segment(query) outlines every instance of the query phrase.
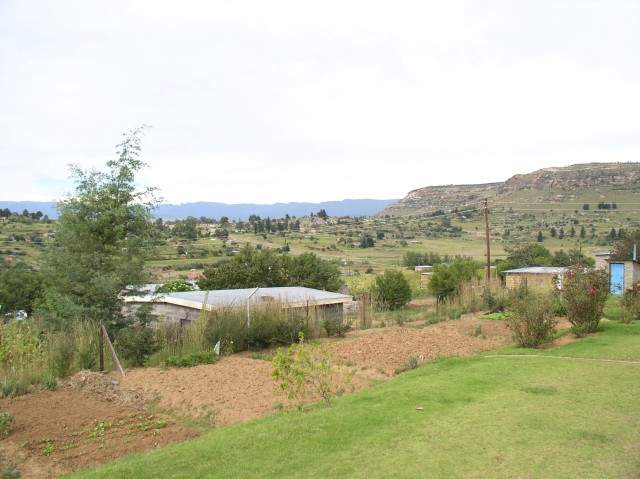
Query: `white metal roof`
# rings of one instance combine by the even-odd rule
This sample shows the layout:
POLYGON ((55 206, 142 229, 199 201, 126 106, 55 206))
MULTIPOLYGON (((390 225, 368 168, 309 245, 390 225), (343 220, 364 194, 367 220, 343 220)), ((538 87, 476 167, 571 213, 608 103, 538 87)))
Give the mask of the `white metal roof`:
POLYGON ((522 268, 502 271, 503 273, 524 274, 562 274, 566 272, 568 268, 562 267, 526 267, 522 268))
POLYGON ((125 298, 125 302, 162 302, 200 309, 205 303, 209 308, 227 306, 244 306, 251 294, 251 303, 268 302, 278 302, 285 303, 291 307, 300 307, 308 305, 340 304, 352 301, 352 296, 303 287, 273 287, 271 288, 257 288, 202 291, 178 292, 159 295, 134 296, 125 298))

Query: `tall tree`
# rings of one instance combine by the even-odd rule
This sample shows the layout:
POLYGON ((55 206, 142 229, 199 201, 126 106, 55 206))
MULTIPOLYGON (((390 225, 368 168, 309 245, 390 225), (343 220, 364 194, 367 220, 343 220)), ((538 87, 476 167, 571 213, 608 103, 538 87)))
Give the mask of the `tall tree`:
POLYGON ((138 157, 141 151, 140 138, 144 130, 143 126, 124 134, 124 141, 117 146, 118 159, 106 161, 107 171, 85 171, 76 165, 71 165, 71 175, 76 182, 75 192, 57 205, 59 215, 54 242, 50 243, 43 265, 43 272, 45 280, 43 310, 50 319, 69 320, 79 318, 103 320, 112 328, 122 326, 122 305, 121 294, 127 285, 143 284, 146 280, 143 267, 149 253, 150 239, 153 231, 152 212, 159 200, 155 196, 155 188, 138 189, 135 183, 136 174, 147 166, 138 157))
POLYGON ((312 253, 304 253, 298 256, 279 255, 271 250, 257 250, 247 245, 230 261, 218 267, 206 268, 203 277, 198 282, 199 288, 207 290, 261 287, 300 286, 335 291, 340 287, 340 270, 337 264, 322 259, 312 253))
POLYGON ((613 248, 611 259, 621 261, 629 260, 633 259, 634 247, 636 251, 636 259, 640 257, 640 229, 634 230, 622 230, 621 239, 616 242, 613 248))

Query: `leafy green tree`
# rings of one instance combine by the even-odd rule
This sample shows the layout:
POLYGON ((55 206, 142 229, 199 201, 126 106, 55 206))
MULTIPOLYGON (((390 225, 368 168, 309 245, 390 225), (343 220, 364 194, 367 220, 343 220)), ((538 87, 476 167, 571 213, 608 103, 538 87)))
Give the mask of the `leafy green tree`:
POLYGON ((401 271, 393 269, 386 269, 382 274, 376 275, 374 289, 376 300, 383 309, 396 310, 404 306, 411 300, 412 296, 411 287, 407 279, 401 271))
POLYGON ((192 291, 195 289, 183 279, 177 279, 172 281, 164 283, 155 291, 158 293, 162 293, 183 292, 192 291))
POLYGON ((285 271, 287 276, 287 285, 292 286, 300 286, 330 291, 337 291, 341 284, 339 265, 329 261, 321 259, 313 253, 308 252, 295 256, 284 256, 285 271))
POLYGON ((636 257, 640 257, 640 229, 634 230, 622 230, 621 239, 614 243, 611 259, 618 261, 627 261, 633 259, 634 245, 636 245, 636 257))
POLYGON ((197 219, 194 217, 190 216, 185 219, 176 221, 171 231, 174 237, 183 238, 191 240, 195 240, 198 238, 197 219))
POLYGON ((437 264, 433 266, 428 286, 429 290, 440 300, 450 299, 459 293, 460 288, 462 284, 470 280, 477 275, 477 271, 479 267, 478 263, 469 259, 457 260, 451 264, 437 264))
POLYGON ((300 286, 331 291, 336 291, 340 285, 340 270, 338 265, 323 259, 312 253, 305 253, 298 256, 291 256, 284 254, 277 254, 271 250, 258 250, 247 245, 235 256, 230 261, 219 266, 205 269, 203 276, 198 282, 200 288, 206 290, 264 287, 300 286))
POLYGON ((498 274, 505 270, 536 266, 550 266, 552 261, 552 255, 550 251, 542 245, 533 243, 519 243, 511 245, 505 245, 505 249, 508 258, 497 265, 498 274))
POLYGON ((0 273, 0 313, 4 314, 21 310, 25 310, 31 316, 36 302, 40 300, 41 296, 42 280, 42 275, 27 269, 20 268, 7 270, 0 273))
POLYGON ((120 327, 123 321, 121 293, 127 285, 136 285, 148 282, 143 267, 150 250, 151 233, 154 228, 151 211, 157 204, 154 188, 137 189, 135 182, 136 174, 146 166, 138 157, 141 151, 140 140, 143 128, 138 128, 124 135, 124 141, 118 145, 118 159, 106 161, 107 171, 83 171, 77 166, 71 166, 72 177, 76 180, 75 194, 58 203, 59 218, 56 225, 55 240, 50 243, 43 262, 44 292, 43 311, 49 319, 66 320, 86 318, 104 321, 111 328, 120 327))
POLYGON ((371 248, 375 246, 375 240, 370 235, 366 235, 362 237, 362 238, 359 245, 360 248, 371 248))

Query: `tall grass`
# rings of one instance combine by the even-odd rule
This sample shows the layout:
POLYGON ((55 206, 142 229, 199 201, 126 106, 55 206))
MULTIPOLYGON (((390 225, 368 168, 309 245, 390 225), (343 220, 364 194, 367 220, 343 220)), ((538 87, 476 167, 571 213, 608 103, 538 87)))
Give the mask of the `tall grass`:
POLYGON ((160 350, 149 359, 149 365, 160 365, 169 357, 178 356, 178 357, 200 352, 211 351, 219 341, 223 352, 229 353, 247 349, 258 349, 277 345, 294 343, 301 331, 309 339, 319 338, 324 332, 323 323, 326 318, 322 311, 316 308, 300 309, 288 308, 285 302, 273 301, 250 306, 249 314, 244 306, 227 305, 213 309, 204 308, 196 321, 190 324, 178 325, 161 320, 157 324, 157 339, 160 344, 160 350))
MULTIPOLYGON (((54 383, 56 379, 63 379, 82 369, 97 369, 99 354, 99 336, 97 323, 89 320, 76 321, 61 330, 50 330, 37 321, 29 320, 0 323, 0 356, 1 378, 3 394, 8 395, 26 391, 26 385, 40 383, 47 387, 54 383), (11 385, 21 385, 12 388, 11 385)), ((106 366, 110 366, 110 361, 106 361, 106 366)))
POLYGON ((461 286, 459 294, 455 300, 460 308, 467 312, 474 312, 491 309, 497 306, 505 304, 505 300, 508 295, 508 291, 501 281, 493 279, 489 284, 483 279, 474 278, 470 281, 465 283, 461 286))

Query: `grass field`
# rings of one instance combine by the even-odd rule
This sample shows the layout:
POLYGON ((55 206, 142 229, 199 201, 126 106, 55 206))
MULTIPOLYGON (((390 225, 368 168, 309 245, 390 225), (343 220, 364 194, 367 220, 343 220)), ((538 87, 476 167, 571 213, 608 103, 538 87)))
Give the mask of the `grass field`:
POLYGON ((550 350, 525 350, 513 347, 471 358, 451 358, 428 363, 395 379, 337 400, 333 408, 316 407, 306 412, 287 411, 247 423, 213 431, 196 440, 148 454, 135 456, 72 476, 80 478, 165 478, 224 477, 232 478, 333 477, 365 478, 521 478, 637 478, 640 474, 640 382, 640 324, 627 325, 604 320, 600 334, 550 350), (609 362, 601 359, 631 361, 609 362))

